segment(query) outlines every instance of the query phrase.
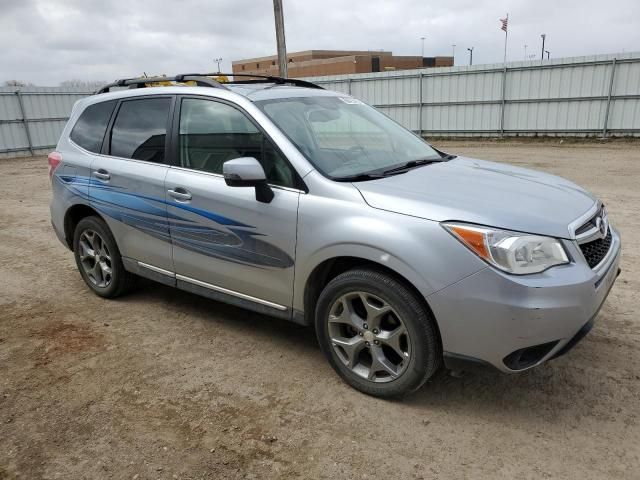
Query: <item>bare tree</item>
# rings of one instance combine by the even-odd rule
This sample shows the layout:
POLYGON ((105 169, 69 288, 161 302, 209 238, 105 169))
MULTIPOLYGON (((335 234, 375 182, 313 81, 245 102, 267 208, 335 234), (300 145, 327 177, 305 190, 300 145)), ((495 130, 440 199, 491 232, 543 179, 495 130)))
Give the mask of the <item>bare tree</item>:
POLYGON ((98 81, 94 80, 92 81, 88 81, 77 79, 73 79, 71 80, 66 80, 61 82, 60 85, 61 87, 76 88, 81 88, 89 90, 96 90, 99 88, 110 82, 104 81, 98 81))
POLYGON ((12 87, 16 87, 27 86, 27 83, 17 80, 8 80, 4 82, 4 86, 12 87))

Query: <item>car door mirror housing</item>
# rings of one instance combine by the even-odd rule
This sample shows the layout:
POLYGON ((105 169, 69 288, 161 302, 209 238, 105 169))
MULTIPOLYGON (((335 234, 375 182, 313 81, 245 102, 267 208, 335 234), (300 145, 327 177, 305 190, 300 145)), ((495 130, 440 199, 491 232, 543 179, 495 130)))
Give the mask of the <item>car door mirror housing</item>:
POLYGON ((258 160, 252 157, 241 157, 224 162, 223 167, 223 175, 227 185, 233 187, 254 187, 256 194, 256 200, 265 203, 270 203, 274 196, 273 191, 268 184, 264 170, 258 160))

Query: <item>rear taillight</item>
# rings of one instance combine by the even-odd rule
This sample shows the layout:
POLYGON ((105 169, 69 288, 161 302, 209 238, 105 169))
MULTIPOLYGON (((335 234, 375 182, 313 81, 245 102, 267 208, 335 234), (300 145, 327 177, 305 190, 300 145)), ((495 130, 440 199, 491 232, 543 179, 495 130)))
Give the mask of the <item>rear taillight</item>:
POLYGON ((55 152, 51 152, 48 156, 48 161, 49 169, 48 171, 50 180, 52 178, 53 174, 62 161, 62 156, 59 152, 53 151, 55 152))

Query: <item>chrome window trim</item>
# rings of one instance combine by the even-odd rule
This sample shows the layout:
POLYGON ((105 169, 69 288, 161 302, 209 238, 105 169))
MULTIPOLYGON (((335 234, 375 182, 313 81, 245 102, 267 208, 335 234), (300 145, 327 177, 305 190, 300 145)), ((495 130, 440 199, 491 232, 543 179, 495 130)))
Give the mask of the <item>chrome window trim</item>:
MULTIPOLYGON (((128 161, 151 165, 162 166, 188 172, 212 176, 221 178, 225 177, 221 174, 210 172, 163 163, 152 162, 115 156, 99 153, 89 151, 78 145, 69 138, 68 140, 72 145, 80 150, 84 153, 104 158, 128 161)), ((294 188, 277 185, 268 183, 271 188, 302 194, 307 194, 308 192, 294 188)))
POLYGON ((237 297, 246 300, 263 305, 282 311, 286 311, 288 307, 265 300, 245 294, 208 283, 185 276, 179 274, 175 274, 176 280, 180 280, 212 290, 237 297))
MULTIPOLYGON (((190 168, 173 165, 170 165, 169 168, 175 169, 192 173, 201 174, 220 178, 224 179, 224 176, 221 174, 190 168)), ((295 188, 282 186, 268 183, 268 185, 273 188, 302 194, 306 194, 307 192, 295 188)))
POLYGON ((164 163, 152 162, 136 159, 121 157, 99 153, 91 152, 76 144, 69 138, 69 142, 74 146, 79 149, 83 152, 92 155, 103 158, 110 159, 120 160, 139 163, 143 164, 152 165, 169 168, 171 165, 164 163))
POLYGON ((170 167, 170 165, 166 163, 151 162, 142 160, 122 157, 93 152, 87 150, 72 141, 70 137, 68 137, 68 142, 73 146, 77 148, 82 152, 91 155, 108 159, 112 159, 128 161, 145 164, 159 166, 170 167))

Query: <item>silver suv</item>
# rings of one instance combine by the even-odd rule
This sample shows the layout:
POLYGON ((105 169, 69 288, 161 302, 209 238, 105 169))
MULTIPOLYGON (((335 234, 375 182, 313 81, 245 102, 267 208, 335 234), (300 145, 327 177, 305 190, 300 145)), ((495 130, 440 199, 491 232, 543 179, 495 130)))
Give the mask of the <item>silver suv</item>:
POLYGON ((302 81, 272 77, 246 79, 220 84, 205 73, 166 78, 121 80, 78 102, 49 161, 53 192, 51 212, 53 226, 60 240, 73 251, 81 277, 96 294, 109 298, 124 294, 137 276, 315 328, 320 347, 337 373, 353 387, 375 396, 397 396, 418 389, 442 364, 457 371, 469 362, 489 364, 504 372, 524 371, 566 352, 588 332, 619 272, 620 236, 608 222, 605 206, 588 192, 567 180, 544 173, 443 153, 358 99, 302 81), (152 86, 158 80, 174 82, 175 86, 152 86))

